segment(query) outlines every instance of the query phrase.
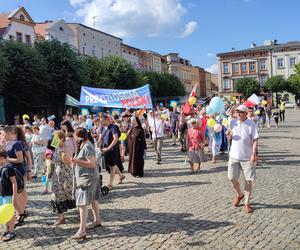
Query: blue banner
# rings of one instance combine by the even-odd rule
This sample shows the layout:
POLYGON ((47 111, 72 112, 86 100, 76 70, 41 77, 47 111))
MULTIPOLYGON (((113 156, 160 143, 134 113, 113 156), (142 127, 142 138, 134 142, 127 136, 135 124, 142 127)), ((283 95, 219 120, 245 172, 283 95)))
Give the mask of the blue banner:
POLYGON ((153 108, 150 91, 149 84, 144 86, 136 89, 120 90, 122 89, 107 89, 93 88, 82 86, 81 89, 80 101, 80 105, 85 106, 109 107, 114 108, 123 108, 136 109, 147 108, 149 109, 153 108))

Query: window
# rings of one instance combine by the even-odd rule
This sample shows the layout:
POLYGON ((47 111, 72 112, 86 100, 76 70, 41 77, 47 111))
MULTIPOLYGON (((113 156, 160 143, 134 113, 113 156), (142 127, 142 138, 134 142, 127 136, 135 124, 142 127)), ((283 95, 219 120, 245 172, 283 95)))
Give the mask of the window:
POLYGON ((239 64, 238 63, 234 63, 233 66, 233 71, 234 73, 238 73, 239 71, 239 64))
POLYGON ((284 68, 284 59, 282 58, 278 58, 277 61, 277 68, 284 68))
POLYGON ((255 71, 255 62, 250 62, 250 71, 255 71))
POLYGON ((17 41, 22 42, 23 38, 22 37, 22 33, 18 32, 16 32, 16 39, 17 41))
POLYGON ((61 31, 64 31, 63 27, 59 27, 60 32, 61 31))
POLYGON ((92 56, 95 56, 96 52, 95 54, 95 49, 92 49, 92 56))
POLYGON ((24 15, 21 14, 20 16, 20 20, 23 21, 25 21, 25 19, 24 15))
POLYGON ((29 45, 31 44, 31 36, 29 35, 25 35, 25 43, 29 45))
POLYGON ((245 72, 247 71, 247 63, 242 63, 242 71, 245 72))
POLYGON ((260 75, 259 78, 259 82, 261 86, 263 86, 267 80, 267 75, 260 75))
POLYGON ((230 79, 229 78, 225 78, 223 79, 223 83, 224 91, 226 89, 230 89, 230 79))
POLYGON ((85 33, 83 33, 83 36, 85 36, 85 33))
POLYGON ((266 70, 266 61, 265 60, 261 60, 259 64, 259 69, 262 70, 266 70))
POLYGON ((295 65, 296 63, 296 57, 290 57, 289 60, 290 63, 289 64, 292 69, 295 65))
POLYGON ((83 55, 85 55, 85 47, 82 48, 83 55))
POLYGON ((224 63, 223 66, 223 73, 229 73, 229 68, 228 63, 224 63))
POLYGON ((10 35, 9 36, 9 40, 14 40, 14 36, 10 35))

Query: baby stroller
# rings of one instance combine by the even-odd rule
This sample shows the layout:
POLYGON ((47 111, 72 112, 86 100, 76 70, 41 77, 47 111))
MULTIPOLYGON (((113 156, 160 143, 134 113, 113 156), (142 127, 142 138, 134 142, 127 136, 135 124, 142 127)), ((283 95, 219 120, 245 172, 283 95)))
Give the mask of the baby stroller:
POLYGON ((109 192, 109 188, 107 186, 103 186, 103 176, 101 174, 102 169, 105 169, 105 162, 104 155, 99 148, 96 148, 96 167, 98 168, 99 172, 99 179, 101 188, 101 192, 104 196, 108 194, 109 192))

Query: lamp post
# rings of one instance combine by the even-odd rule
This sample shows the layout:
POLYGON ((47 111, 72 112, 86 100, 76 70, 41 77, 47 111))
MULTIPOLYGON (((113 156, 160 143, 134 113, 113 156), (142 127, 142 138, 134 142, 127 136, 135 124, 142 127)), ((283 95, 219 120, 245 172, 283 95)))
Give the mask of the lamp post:
POLYGON ((95 23, 95 18, 99 17, 98 16, 94 16, 92 17, 93 21, 93 27, 95 30, 96 21, 95 23))

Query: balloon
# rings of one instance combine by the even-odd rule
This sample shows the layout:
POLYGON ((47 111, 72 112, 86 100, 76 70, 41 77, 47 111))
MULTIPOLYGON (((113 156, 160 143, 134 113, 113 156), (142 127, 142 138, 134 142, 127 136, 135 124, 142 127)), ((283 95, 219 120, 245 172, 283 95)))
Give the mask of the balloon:
POLYGON ((24 119, 22 120, 28 119, 29 120, 30 119, 29 115, 25 114, 23 114, 22 118, 24 119))
POLYGON ((211 118, 207 120, 207 126, 211 128, 214 127, 214 126, 216 123, 214 119, 211 118))
POLYGON ((92 122, 93 123, 91 119, 89 117, 86 121, 86 125, 89 130, 92 126, 92 122))
POLYGON ((259 115, 260 114, 260 110, 256 110, 254 113, 257 115, 259 115))
POLYGON ((193 96, 189 97, 188 101, 190 105, 194 105, 196 103, 197 99, 193 96))
POLYGON ((175 100, 171 100, 170 102, 170 106, 173 107, 173 108, 177 106, 177 102, 175 100))
POLYGON ((220 124, 215 124, 214 126, 214 130, 217 134, 218 133, 222 131, 222 125, 220 124))
POLYGON ((5 204, 1 206, 0 207, 0 224, 5 224, 9 221, 11 220, 14 215, 14 208, 13 204, 5 204))
POLYGON ((222 125, 226 127, 227 127, 228 123, 228 119, 226 117, 224 120, 223 118, 222 125))
POLYGON ((213 97, 210 102, 209 106, 210 106, 213 112, 218 113, 223 112, 225 110, 224 107, 224 103, 222 99, 220 97, 216 96, 217 97, 213 97))
POLYGON ((213 114, 214 113, 211 107, 209 105, 206 109, 206 113, 209 115, 213 114))
POLYGON ((234 101, 236 101, 236 96, 231 96, 231 100, 234 101))
POLYGON ((166 115, 164 114, 162 114, 161 117, 162 120, 165 120, 166 119, 166 115))
POLYGON ((264 100, 261 102, 264 107, 267 103, 267 102, 268 101, 264 100))
POLYGON ((121 136, 119 138, 120 141, 125 141, 127 137, 127 134, 125 133, 121 133, 121 136))

